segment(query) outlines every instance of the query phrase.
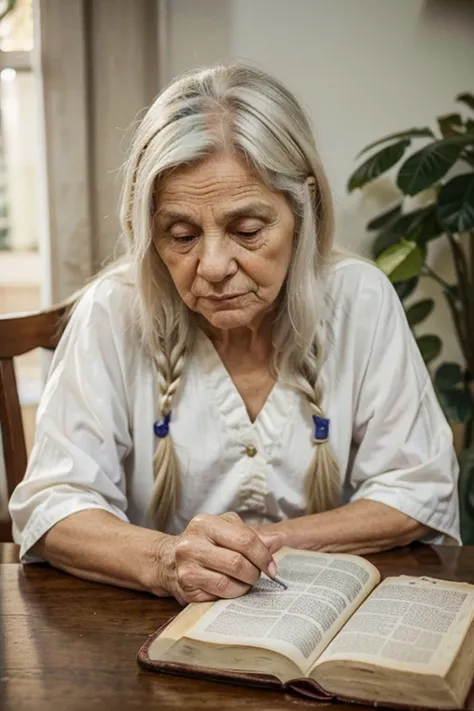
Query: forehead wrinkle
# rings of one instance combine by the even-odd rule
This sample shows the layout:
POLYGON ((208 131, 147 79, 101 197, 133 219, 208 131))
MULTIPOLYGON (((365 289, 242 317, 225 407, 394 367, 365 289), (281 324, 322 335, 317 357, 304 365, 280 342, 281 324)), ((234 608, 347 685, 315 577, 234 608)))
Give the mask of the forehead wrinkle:
MULTIPOLYGON (((223 205, 215 208, 211 206, 211 211, 217 221, 220 222, 249 218, 275 220, 278 214, 276 207, 268 203, 256 199, 240 205, 234 205, 227 208, 223 205)), ((165 208, 158 211, 156 218, 161 223, 186 222, 197 223, 196 216, 197 211, 193 210, 176 208, 165 208)))
POLYGON ((247 181, 244 182, 240 179, 220 180, 217 176, 206 181, 184 180, 169 181, 163 187, 158 196, 161 201, 176 201, 176 193, 186 193, 189 199, 197 198, 201 200, 210 201, 227 196, 231 199, 238 199, 247 194, 247 193, 264 197, 264 190, 262 185, 257 181, 253 182, 247 181))
POLYGON ((236 203, 244 203, 246 200, 250 207, 255 208, 260 205, 262 209, 275 212, 275 208, 261 186, 257 183, 253 185, 240 185, 233 189, 216 181, 216 190, 210 192, 194 185, 164 186, 157 196, 157 217, 170 212, 197 213, 205 206, 209 205, 220 212, 228 212, 234 209, 245 210, 246 205, 236 205, 236 203))

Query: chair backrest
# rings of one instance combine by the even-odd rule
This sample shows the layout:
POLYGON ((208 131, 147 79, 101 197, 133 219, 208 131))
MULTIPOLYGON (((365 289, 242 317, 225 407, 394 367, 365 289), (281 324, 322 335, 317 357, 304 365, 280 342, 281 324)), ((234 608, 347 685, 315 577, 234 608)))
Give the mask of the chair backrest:
MULTIPOLYGON (((21 410, 13 359, 37 348, 52 350, 56 348, 64 328, 67 306, 60 306, 51 310, 27 314, 0 316, 0 420, 8 497, 9 499, 17 484, 21 481, 25 473, 27 464, 27 455, 21 410)), ((0 522, 0 542, 12 541, 11 526, 10 522, 0 522)))

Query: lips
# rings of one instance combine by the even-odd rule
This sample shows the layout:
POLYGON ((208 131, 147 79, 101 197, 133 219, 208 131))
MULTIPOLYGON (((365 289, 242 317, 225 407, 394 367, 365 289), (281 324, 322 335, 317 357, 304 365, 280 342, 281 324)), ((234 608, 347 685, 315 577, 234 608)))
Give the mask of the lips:
POLYGON ((246 295, 242 293, 237 293, 239 294, 233 294, 216 296, 214 295, 200 297, 200 298, 204 298, 210 300, 219 302, 220 301, 227 301, 246 295))

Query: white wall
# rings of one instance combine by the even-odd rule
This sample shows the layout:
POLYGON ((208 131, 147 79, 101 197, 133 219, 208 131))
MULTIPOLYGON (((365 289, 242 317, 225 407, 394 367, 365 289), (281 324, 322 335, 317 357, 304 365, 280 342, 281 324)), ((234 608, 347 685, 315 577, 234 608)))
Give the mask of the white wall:
MULTIPOLYGON (((332 186, 337 210, 337 239, 348 247, 367 253, 372 238, 363 231, 367 218, 374 215, 380 205, 395 198, 390 181, 386 178, 364 194, 347 195, 345 187, 348 176, 354 168, 356 153, 367 143, 390 132, 432 122, 435 116, 454 110, 453 97, 461 91, 473 91, 474 43, 474 3, 469 0, 167 0, 168 43, 166 67, 167 81, 185 68, 231 57, 250 59, 275 74, 291 88, 310 111, 320 152, 332 186)), ((440 305, 422 330, 446 334, 443 359, 459 358, 458 346, 450 335, 448 314, 440 298, 440 305)), ((447 260, 435 250, 434 261, 441 273, 446 273, 447 260)), ((424 293, 438 293, 428 285, 423 285, 424 293)))

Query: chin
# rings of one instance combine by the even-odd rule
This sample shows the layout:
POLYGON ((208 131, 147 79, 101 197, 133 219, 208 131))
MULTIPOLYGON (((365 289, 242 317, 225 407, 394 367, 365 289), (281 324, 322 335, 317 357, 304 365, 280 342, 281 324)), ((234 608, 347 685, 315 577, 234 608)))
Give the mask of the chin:
POLYGON ((223 330, 230 330, 236 328, 244 328, 250 325, 255 317, 255 315, 236 310, 223 310, 201 315, 215 328, 223 330))

